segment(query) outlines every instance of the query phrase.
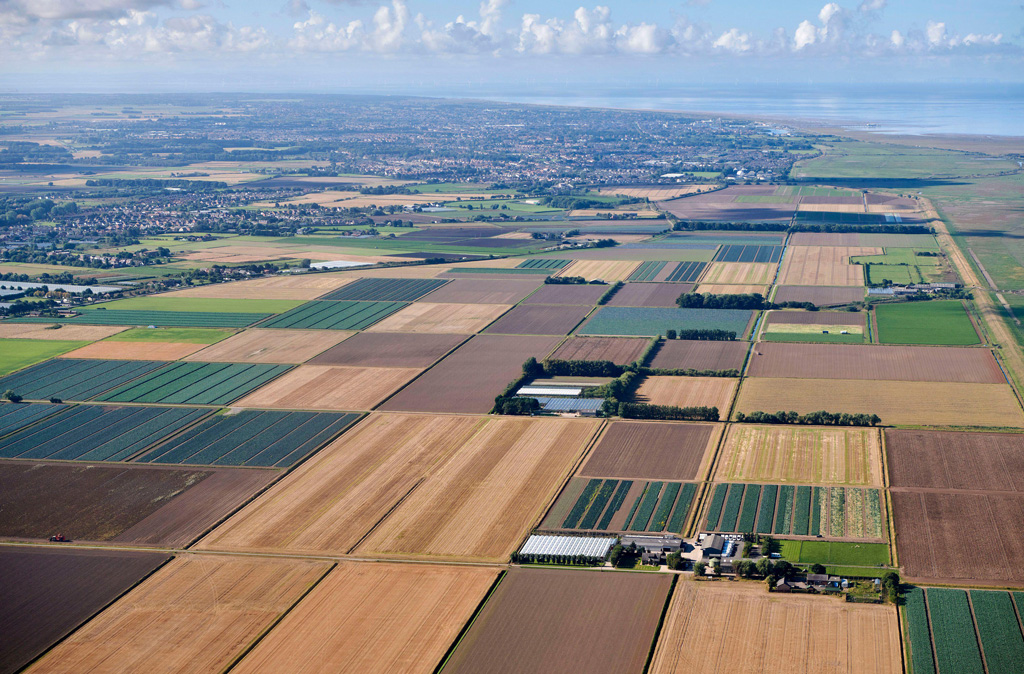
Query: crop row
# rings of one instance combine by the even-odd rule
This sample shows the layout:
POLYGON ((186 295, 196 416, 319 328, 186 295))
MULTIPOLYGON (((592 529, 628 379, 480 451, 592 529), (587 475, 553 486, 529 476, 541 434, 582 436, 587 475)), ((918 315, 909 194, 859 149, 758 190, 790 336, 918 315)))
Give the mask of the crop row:
POLYGON ((791 485, 780 486, 777 507, 777 512, 773 531, 777 534, 789 534, 791 531, 791 520, 793 505, 794 487, 791 485))
POLYGON ((368 278, 350 283, 319 298, 325 300, 370 301, 405 302, 413 301, 445 285, 449 281, 436 279, 408 279, 368 278))
POLYGON ((26 399, 39 400, 58 398, 65 400, 88 400, 102 393, 142 375, 154 371, 168 363, 159 361, 137 361, 70 359, 53 359, 0 379, 0 390, 12 390, 26 399))
POLYGON ((728 484, 717 484, 715 488, 709 507, 707 515, 707 527, 712 530, 717 530, 721 519, 721 513, 727 493, 728 484))
POLYGON ((794 507, 792 534, 802 536, 808 534, 810 513, 810 505, 812 488, 805 486, 796 487, 796 493, 794 507))
POLYGON ((924 590, 914 587, 905 594, 905 611, 907 626, 907 633, 910 640, 912 669, 915 674, 935 674, 934 660, 932 650, 931 639, 924 590))
POLYGON ((66 321, 72 323, 99 325, 153 326, 164 327, 194 327, 239 328, 244 327, 274 315, 269 313, 193 312, 97 309, 85 311, 80 315, 66 321))
POLYGON ((529 259, 520 263, 515 267, 521 269, 525 268, 536 269, 560 269, 566 267, 570 262, 570 260, 560 259, 539 259, 529 259))
POLYGON ((627 278, 628 281, 651 281, 668 263, 664 261, 645 261, 633 272, 627 278))
POLYGON ((593 500, 601 486, 603 480, 591 478, 561 526, 570 530, 576 528, 586 511, 590 506, 593 500))
POLYGON ((1010 594, 1005 592, 971 590, 970 597, 978 633, 989 672, 1008 672, 1017 671, 1024 666, 1024 640, 1010 594))
POLYGON ((350 330, 361 330, 366 328, 407 306, 405 302, 374 302, 328 301, 321 300, 308 302, 260 324, 264 328, 321 329, 350 330))
POLYGON ((706 267, 706 262, 681 262, 677 264, 674 270, 670 273, 666 279, 667 282, 689 283, 695 283, 706 267))
POLYGON ((587 512, 580 523, 579 528, 587 530, 593 529, 603 511, 612 495, 618 483, 616 480, 606 480, 597 494, 587 512))
POLYGON ((101 399, 116 402, 140 402, 174 404, 227 404, 287 371, 291 367, 283 365, 216 363, 178 362, 165 369, 124 386, 104 395, 101 399))
POLYGON ((772 530, 772 523, 778 492, 778 485, 764 485, 762 488, 761 501, 758 514, 756 529, 757 533, 769 534, 772 530))
POLYGON ((684 483, 676 500, 676 504, 667 526, 667 530, 673 533, 682 534, 687 515, 691 507, 696 491, 697 484, 693 483, 684 483))
POLYGON ((972 616, 967 594, 965 590, 930 588, 927 592, 927 601, 938 669, 940 674, 955 672, 959 674, 983 674, 984 670, 977 638, 973 626, 972 616))
POLYGON ((0 437, 16 431, 50 415, 65 409, 65 405, 53 404, 36 404, 25 403, 21 404, 10 404, 0 405, 0 437))
POLYGON ((719 524, 720 529, 727 531, 735 530, 736 526, 744 490, 744 485, 740 484, 732 484, 730 486, 725 506, 723 512, 722 518, 719 524))
POLYGON ((754 529, 757 512, 758 503, 761 492, 761 485, 753 484, 745 485, 744 494, 744 499, 737 527, 737 531, 752 533, 754 529))
POLYGON ((629 528, 634 531, 645 531, 647 528, 655 508, 658 502, 664 483, 662 482, 653 482, 649 484, 635 517, 631 523, 629 528))
POLYGON ((681 487, 681 483, 667 483, 662 494, 655 514, 647 528, 648 531, 659 532, 665 530, 674 504, 675 503, 681 487))
POLYGON ((613 517, 619 510, 624 502, 629 491, 633 483, 631 480, 623 480, 619 485, 612 499, 598 525, 598 529, 603 530, 607 530, 613 517))

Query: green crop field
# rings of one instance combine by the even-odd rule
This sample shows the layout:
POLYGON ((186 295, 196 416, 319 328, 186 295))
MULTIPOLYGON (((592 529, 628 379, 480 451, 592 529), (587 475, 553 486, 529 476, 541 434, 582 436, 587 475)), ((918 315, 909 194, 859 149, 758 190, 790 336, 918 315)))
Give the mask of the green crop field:
POLYGON ((89 344, 89 341, 44 340, 21 339, 0 339, 0 376, 6 375, 39 362, 46 360, 89 344))
POLYGON ((154 312, 158 311, 185 312, 252 314, 272 314, 285 312, 301 305, 304 301, 286 300, 198 298, 184 297, 171 297, 160 295, 124 299, 83 307, 87 311, 103 310, 120 311, 141 311, 154 312))
POLYGON ((1024 641, 1010 594, 1006 592, 971 590, 970 595, 978 633, 989 672, 1012 672, 1024 666, 1024 641))
POLYGON ((362 330, 397 312, 409 304, 401 302, 319 301, 312 301, 262 323, 259 327, 268 328, 318 329, 349 330, 362 330))
POLYGON ((221 405, 230 403, 287 371, 291 366, 283 365, 180 362, 176 362, 167 367, 124 385, 99 397, 103 401, 118 402, 208 405, 221 405))
POLYGON ((983 674, 984 668, 971 614, 971 610, 966 590, 930 588, 926 591, 936 657, 939 674, 953 673, 962 674, 983 674))
POLYGON ((797 563, 866 567, 883 566, 890 564, 889 545, 882 543, 861 543, 809 540, 779 540, 782 557, 792 562, 797 563))
MULTIPOLYGON (((634 483, 630 480, 574 478, 552 507, 542 523, 542 529, 571 529, 585 531, 608 531, 613 518, 620 512, 634 483)), ((693 501, 697 485, 693 483, 663 482, 640 482, 637 486, 641 496, 634 498, 627 516, 621 526, 622 531, 674 532, 681 533, 693 501)))
POLYGON ((0 379, 0 391, 11 390, 27 399, 34 400, 46 400, 54 397, 63 400, 88 400, 123 383, 164 366, 167 362, 157 361, 131 361, 80 359, 52 359, 30 367, 0 379))
POLYGON ((879 342, 890 344, 953 345, 973 345, 981 342, 960 300, 934 300, 930 301, 889 303, 877 305, 874 310, 879 342))
POLYGON ((843 335, 838 330, 827 333, 815 332, 763 332, 761 336, 762 341, 775 342, 827 343, 864 344, 867 337, 863 334, 848 333, 843 335))
POLYGON ((203 328, 132 328, 107 338, 103 341, 146 342, 186 343, 197 344, 213 344, 235 334, 234 330, 203 328))
POLYGON ((81 315, 66 319, 56 319, 45 317, 29 317, 14 319, 14 322, 35 323, 65 323, 99 325, 146 326, 169 327, 245 327, 270 316, 272 314, 159 311, 149 311, 94 310, 83 312, 81 315))
POLYGON ((1016 163, 1006 160, 994 160, 990 157, 974 156, 964 153, 937 149, 897 146, 856 141, 831 143, 823 156, 801 161, 793 168, 793 176, 799 178, 840 178, 907 179, 977 175, 1016 170, 1016 163))
POLYGON ((737 338, 742 338, 746 331, 752 312, 744 310, 648 308, 619 307, 603 307, 577 331, 581 334, 596 335, 650 336, 666 334, 667 330, 708 329, 718 329, 736 332, 737 338))
MULTIPOLYGON (((923 249, 901 248, 885 248, 884 253, 880 255, 872 255, 854 256, 850 258, 852 264, 904 265, 923 267, 931 267, 936 266, 941 262, 941 257, 933 255, 918 255, 918 252, 927 252, 923 249)), ((931 253, 931 248, 926 250, 931 253)))
POLYGON ((320 299, 329 300, 409 302, 416 300, 448 283, 448 280, 428 279, 406 279, 368 278, 355 281, 324 295, 320 299))
POLYGON ((912 587, 905 594, 905 602, 906 628, 911 657, 912 670, 913 674, 935 674, 934 658, 932 653, 931 634, 925 602, 925 592, 921 588, 912 587))

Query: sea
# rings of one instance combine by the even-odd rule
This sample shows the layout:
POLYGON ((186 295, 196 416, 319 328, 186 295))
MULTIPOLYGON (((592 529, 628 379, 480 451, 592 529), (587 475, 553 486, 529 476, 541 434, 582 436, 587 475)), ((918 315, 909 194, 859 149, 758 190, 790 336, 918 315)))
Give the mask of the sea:
POLYGON ((476 98, 508 102, 584 107, 690 112, 809 122, 882 134, 918 135, 955 134, 1002 136, 1024 136, 1024 84, 1005 84, 797 85, 744 84, 732 85, 652 87, 596 91, 592 89, 578 92, 564 91, 471 95, 476 98))

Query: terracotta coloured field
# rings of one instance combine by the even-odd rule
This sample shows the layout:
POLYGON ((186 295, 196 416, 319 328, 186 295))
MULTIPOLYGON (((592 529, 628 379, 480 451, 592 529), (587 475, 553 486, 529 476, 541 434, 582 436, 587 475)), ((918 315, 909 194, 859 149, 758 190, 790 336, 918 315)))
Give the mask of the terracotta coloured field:
POLYGON ((767 594, 760 583, 713 583, 685 580, 677 584, 659 639, 650 671, 655 674, 676 674, 736 672, 780 672, 785 673, 830 672, 899 674, 903 671, 899 628, 895 609, 891 606, 845 603, 811 595, 767 594))
POLYGON ((664 480, 691 480, 701 478, 710 459, 709 451, 717 444, 722 429, 720 425, 661 422, 639 422, 617 421, 611 423, 579 471, 579 475, 598 477, 664 480))
POLYGON ((574 672, 594 674, 617 674, 643 671, 670 586, 671 577, 663 574, 606 573, 577 570, 513 569, 506 575, 443 669, 446 674, 504 674, 574 672))
POLYGON ((498 569, 377 563, 341 563, 232 671, 241 673, 272 672, 396 672, 431 674, 498 575, 498 569))
POLYGON ((863 266, 850 264, 849 260, 850 256, 883 254, 882 248, 860 247, 789 246, 781 266, 778 283, 784 285, 864 286, 863 266))
POLYGON ((598 279, 611 283, 625 279, 639 266, 640 262, 635 260, 578 260, 568 266, 563 268, 555 275, 565 277, 582 277, 589 281, 598 279))
POLYGON ((641 338, 588 337, 574 337, 563 343, 552 355, 552 359, 567 360, 610 361, 619 365, 625 365, 635 361, 651 342, 647 339, 641 338))
POLYGON ((3 646, 0 650, 0 674, 15 674, 41 653, 130 588, 168 559, 167 554, 92 550, 4 546, 0 551, 0 604, 5 608, 0 615, 0 632, 3 636, 3 646))
POLYGON ((989 349, 973 348, 828 344, 806 344, 765 342, 756 345, 746 373, 752 377, 776 377, 822 379, 848 379, 945 382, 999 384, 1005 382, 1005 377, 989 349))
POLYGON ((677 298, 687 290, 682 284, 636 282, 627 284, 618 290, 608 303, 609 306, 645 307, 675 307, 677 298))
POLYGON ((53 324, 61 326, 56 330, 50 324, 30 323, 14 323, 2 322, 0 326, 0 338, 40 339, 49 340, 78 341, 88 341, 99 340, 129 329, 125 326, 85 325, 65 324, 53 324))
POLYGON ((280 276, 228 283, 217 283, 173 292, 160 296, 171 297, 217 298, 229 299, 250 299, 256 297, 264 299, 297 300, 311 300, 355 280, 355 276, 343 276, 331 274, 302 274, 289 276, 280 276))
POLYGON ((164 342, 142 342, 98 341, 62 355, 65 358, 102 359, 135 360, 177 360, 205 348, 205 344, 164 342))
POLYGON ((557 335, 566 335, 576 327, 592 310, 592 306, 564 305, 521 305, 514 308, 486 329, 488 334, 557 335))
POLYGON ((309 361, 309 365, 340 365, 374 367, 411 367, 424 368, 429 366, 466 339, 467 335, 442 334, 378 333, 362 332, 331 348, 309 361))
POLYGON ((540 516, 599 426, 599 422, 588 420, 501 418, 490 421, 457 451, 455 455, 409 495, 356 549, 356 553, 504 562, 540 516))
POLYGON ((780 303, 789 301, 802 302, 810 302, 818 306, 826 306, 847 304, 853 302, 858 302, 864 299, 865 292, 864 288, 855 286, 838 287, 832 286, 785 286, 779 285, 775 291, 774 301, 780 303))
POLYGON ((137 671, 156 672, 197 671, 221 671, 240 655, 245 647, 273 624, 331 565, 326 562, 228 557, 208 555, 187 555, 175 559, 51 651, 32 668, 32 672, 137 671))
POLYGON ((581 305, 589 307, 595 306, 597 302, 608 290, 608 286, 604 285, 554 284, 545 284, 523 302, 524 305, 535 304, 570 305, 581 305))
POLYGON ((731 482, 805 483, 823 485, 882 485, 881 443, 878 429, 850 428, 731 425, 715 470, 715 481, 731 482))
POLYGON ((777 263, 712 262, 708 266, 701 279, 701 284, 730 284, 763 285, 771 283, 778 267, 777 263))
POLYGON ((137 465, 98 465, 75 463, 47 463, 28 461, 5 461, 0 464, 0 507, 6 515, 0 519, 0 536, 24 539, 45 539, 59 531, 74 540, 107 541, 128 545, 155 545, 174 547, 187 545, 277 477, 277 471, 218 468, 184 469, 137 465))
POLYGON ((212 362, 286 363, 302 363, 337 344, 354 333, 349 331, 319 330, 261 329, 250 329, 210 346, 191 356, 186 360, 212 362))
POLYGON ((1024 519, 1024 494, 999 492, 906 490, 890 489, 890 497, 893 504, 898 557, 905 576, 919 582, 968 582, 975 584, 1024 586, 1024 569, 1019 562, 1024 556, 1024 540, 1019 536, 1020 524, 1024 519), (978 536, 972 534, 981 534, 989 543, 982 552, 977 545, 978 536))
POLYGON ((369 410, 422 371, 418 368, 379 368, 302 365, 257 390, 233 405, 237 407, 247 407, 279 409, 369 410))
POLYGON ((495 304, 436 304, 416 301, 393 315, 388 317, 370 328, 371 332, 411 332, 473 334, 481 330, 509 309, 509 305, 495 304))
POLYGON ((711 341, 663 340, 650 363, 650 367, 660 369, 727 370, 741 370, 745 361, 750 345, 744 342, 734 341, 711 341))
POLYGON ((383 410, 443 413, 486 413, 493 407, 494 399, 510 382, 521 374, 524 361, 531 356, 541 360, 559 343, 559 337, 479 335, 471 339, 381 406, 383 410))
POLYGON ((197 545, 201 549, 277 552, 346 554, 388 513, 390 509, 472 437, 484 421, 478 417, 374 414, 322 450, 262 496, 215 530, 197 545))
POLYGON ((793 410, 802 414, 820 410, 836 412, 877 414, 885 425, 1024 427, 1024 417, 1013 393, 1006 384, 970 384, 917 382, 812 379, 746 378, 738 395, 735 412, 793 410))
POLYGON ((696 287, 695 291, 704 294, 759 294, 766 298, 769 290, 769 286, 757 285, 735 285, 713 284, 701 283, 696 287))
POLYGON ((670 405, 682 407, 700 406, 717 407, 724 418, 737 387, 738 380, 734 378, 718 377, 693 377, 653 376, 645 379, 636 392, 636 401, 657 405, 670 405))
POLYGON ((989 490, 1024 492, 1024 434, 938 432, 886 429, 885 434, 890 486, 944 489, 989 490))
POLYGON ((434 303, 498 304, 509 305, 517 303, 536 289, 541 282, 541 279, 532 280, 500 281, 485 279, 456 279, 420 299, 434 303))

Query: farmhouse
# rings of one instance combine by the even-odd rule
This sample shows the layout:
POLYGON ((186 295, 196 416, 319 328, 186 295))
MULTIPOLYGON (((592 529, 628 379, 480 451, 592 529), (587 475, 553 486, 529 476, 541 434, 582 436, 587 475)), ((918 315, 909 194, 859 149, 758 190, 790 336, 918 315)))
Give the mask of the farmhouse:
POLYGON ((682 540, 674 536, 626 536, 622 537, 621 542, 624 547, 633 544, 642 549, 642 563, 656 565, 666 564, 667 555, 673 552, 680 552, 685 548, 682 540))

